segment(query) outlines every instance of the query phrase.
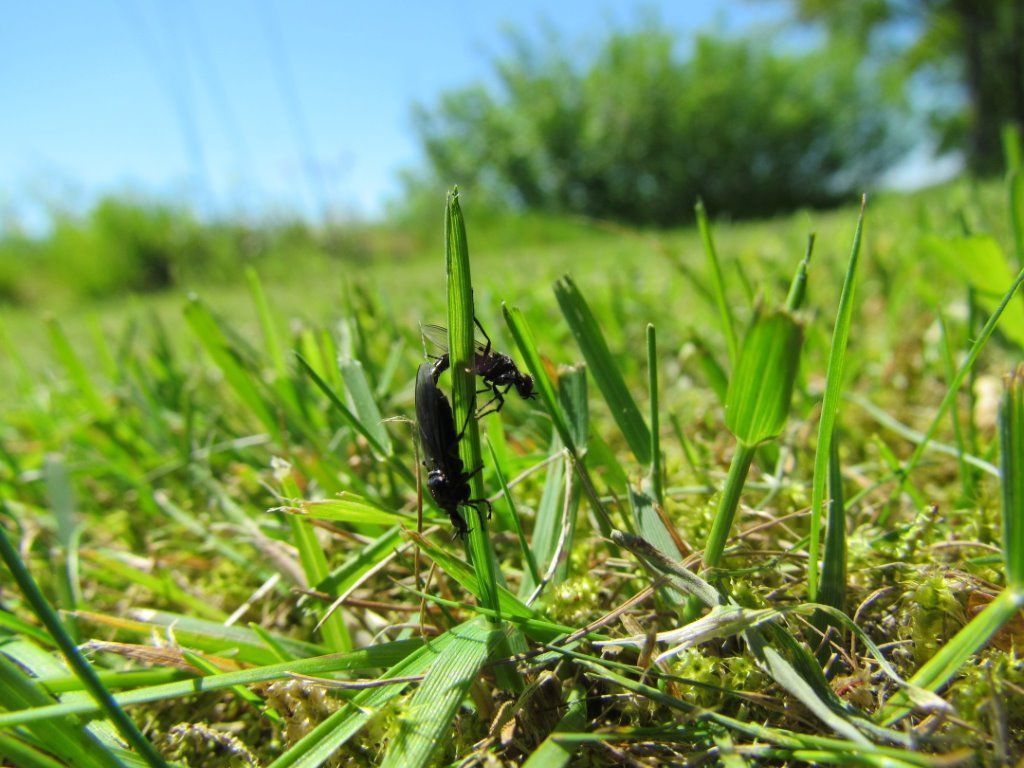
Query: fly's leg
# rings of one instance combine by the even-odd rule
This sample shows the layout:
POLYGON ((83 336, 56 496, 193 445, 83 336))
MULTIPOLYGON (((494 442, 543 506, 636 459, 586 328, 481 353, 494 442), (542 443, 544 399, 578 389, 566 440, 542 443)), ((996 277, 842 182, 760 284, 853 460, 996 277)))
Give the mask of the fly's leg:
POLYGON ((485 360, 490 353, 492 348, 492 343, 490 338, 479 321, 474 314, 474 323, 480 331, 486 342, 485 348, 482 353, 485 360))
POLYGON ((492 516, 493 509, 492 504, 488 498, 480 498, 478 499, 471 499, 464 502, 463 506, 471 507, 480 514, 479 506, 485 506, 487 510, 487 519, 490 520, 492 516))
POLYGON ((488 386, 478 391, 481 393, 486 392, 490 392, 494 395, 482 408, 477 411, 476 417, 478 420, 484 416, 494 413, 500 412, 504 405, 505 400, 504 395, 508 392, 502 393, 496 384, 495 386, 488 386))

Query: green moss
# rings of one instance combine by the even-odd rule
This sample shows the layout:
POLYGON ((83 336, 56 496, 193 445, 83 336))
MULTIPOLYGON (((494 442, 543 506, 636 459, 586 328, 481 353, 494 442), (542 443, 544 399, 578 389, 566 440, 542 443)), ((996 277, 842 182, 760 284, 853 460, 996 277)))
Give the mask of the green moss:
POLYGON ((932 657, 966 622, 965 612, 947 579, 941 574, 928 575, 907 597, 909 628, 909 637, 912 641, 912 649, 915 662, 920 665, 932 657))

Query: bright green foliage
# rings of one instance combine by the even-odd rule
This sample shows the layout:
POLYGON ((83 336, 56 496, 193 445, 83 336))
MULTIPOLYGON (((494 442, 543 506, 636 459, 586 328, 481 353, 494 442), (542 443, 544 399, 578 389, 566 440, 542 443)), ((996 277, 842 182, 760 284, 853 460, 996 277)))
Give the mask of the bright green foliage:
MULTIPOLYGON (((0 523, 53 607, 75 607, 76 642, 115 641, 124 646, 85 645, 100 681, 164 754, 220 766, 221 758, 169 744, 184 719, 192 734, 229 733, 263 765, 302 766, 398 763, 480 761, 534 764, 682 763, 715 755, 753 762, 939 766, 989 750, 994 696, 1011 702, 1016 678, 1006 658, 1006 686, 986 680, 985 665, 1021 637, 1014 579, 1018 502, 1005 502, 1007 536, 1000 536, 999 492, 1015 493, 1018 460, 1006 449, 1000 486, 999 379, 1020 357, 997 317, 965 319, 965 276, 918 260, 921 235, 954 235, 962 219, 1005 246, 1012 236, 995 201, 1005 187, 985 184, 875 200, 849 315, 841 392, 843 441, 814 439, 834 344, 829 342, 857 209, 715 228, 723 297, 736 325, 804 333, 788 416, 758 422, 744 438, 781 437, 750 447, 723 426, 722 401, 753 409, 773 371, 757 371, 758 388, 738 393, 746 348, 732 359, 699 230, 638 236, 568 220, 482 222, 462 198, 472 245, 472 291, 455 279, 456 323, 448 320, 435 207, 430 256, 325 272, 299 259, 290 284, 265 273, 224 294, 207 285, 183 313, 180 294, 152 300, 160 319, 123 320, 124 307, 105 306, 95 323, 67 313, 50 327, 20 310, 3 314, 0 491, 11 507, 0 523), (474 310, 501 351, 535 377, 535 400, 510 392, 504 410, 478 422, 488 439, 478 493, 492 496, 495 515, 479 530, 494 559, 493 586, 483 557, 467 551, 418 485, 412 378, 422 359, 418 323, 448 323, 465 355, 474 310), (628 397, 637 404, 648 453, 662 458, 660 495, 613 412, 595 374, 549 286, 567 270, 628 397), (835 605, 827 585, 845 586, 850 614, 806 600, 813 458, 826 444, 832 457, 823 496, 833 500, 820 598, 835 605), (816 260, 793 271, 811 226, 818 232, 816 260), (687 594, 697 595, 699 621, 687 623, 677 610, 687 594), (968 707, 930 730, 943 700, 968 707), (963 468, 975 471, 970 507, 961 498, 963 468), (821 644, 822 619, 844 634, 821 644), (687 353, 696 334, 703 344, 703 365, 687 353), (496 641, 464 632, 500 626, 496 641), (947 416, 959 398, 960 436, 947 416), (907 476, 900 460, 920 450, 907 476), (631 527, 648 547, 617 533, 631 527), (942 300, 944 336, 933 308, 942 300)), ((18 765, 69 764, 95 744, 130 762, 119 738, 19 592, 5 586, 0 621, 0 758, 18 765)), ((473 406, 465 386, 452 400, 463 415, 473 406)), ((1018 300, 1008 284, 996 287, 1002 308, 1018 300)), ((1002 407, 1021 398, 1019 372, 1002 407)), ((1011 726, 1008 752, 1024 745, 1011 726)), ((988 309, 976 284, 974 308, 988 309)))
POLYGON ((800 362, 803 333, 802 326, 791 313, 784 310, 774 310, 757 314, 746 334, 735 370, 731 376, 725 406, 726 425, 736 438, 746 446, 754 446, 777 437, 782 433, 789 413, 793 389, 800 362))

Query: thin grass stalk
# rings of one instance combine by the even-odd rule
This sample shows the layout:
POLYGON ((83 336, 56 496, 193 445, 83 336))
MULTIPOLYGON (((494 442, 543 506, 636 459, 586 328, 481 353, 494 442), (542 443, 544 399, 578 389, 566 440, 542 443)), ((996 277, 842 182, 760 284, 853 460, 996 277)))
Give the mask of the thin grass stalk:
POLYGON ((727 477, 704 552, 703 561, 704 568, 714 568, 718 566, 725 548, 749 469, 756 452, 756 446, 749 446, 741 442, 737 442, 727 477))
POLYGON ((729 303, 726 294, 721 267, 713 241, 706 211, 702 200, 698 200, 695 209, 697 223, 699 232, 707 258, 712 280, 712 293, 719 315, 723 333, 725 337, 730 364, 735 365, 738 355, 738 338, 729 303))
POLYGON ((866 203, 866 196, 862 200, 849 262, 840 297, 830 350, 818 432, 813 474, 807 583, 809 600, 817 601, 822 517, 831 443, 839 406, 848 340, 852 317, 856 270, 859 260, 866 203))
POLYGON ((663 468, 660 448, 659 395, 656 338, 656 332, 654 324, 648 324, 646 336, 647 340, 647 357, 649 380, 650 421, 651 481, 651 487, 653 495, 659 506, 664 506, 663 481, 663 468))
MULTIPOLYGON (((478 424, 475 417, 476 403, 475 352, 474 343, 475 313, 467 237, 457 187, 447 197, 445 220, 446 268, 450 366, 452 380, 452 400, 454 417, 459 430, 465 425, 463 437, 459 442, 459 453, 470 477, 471 499, 485 499, 481 474, 475 470, 483 466, 478 424)), ((496 559, 488 536, 487 517, 478 507, 472 515, 477 519, 469 527, 468 550, 480 589, 481 603, 495 612, 488 622, 497 631, 502 627, 496 559)), ((521 690, 522 682, 514 667, 502 665, 495 670, 498 686, 507 690, 521 690)), ((497 640, 495 652, 500 656, 512 655, 507 634, 502 631, 497 640)))
MULTIPOLYGON (((36 615, 46 628, 64 655, 72 669, 82 682, 83 686, 102 709, 121 735, 138 753, 146 763, 154 768, 167 768, 167 764, 159 753, 117 703, 67 632, 56 612, 49 603, 7 536, 4 526, 0 525, 0 555, 6 564, 19 588, 36 615)), ((6 516, 12 516, 5 501, 0 498, 0 510, 6 516)))

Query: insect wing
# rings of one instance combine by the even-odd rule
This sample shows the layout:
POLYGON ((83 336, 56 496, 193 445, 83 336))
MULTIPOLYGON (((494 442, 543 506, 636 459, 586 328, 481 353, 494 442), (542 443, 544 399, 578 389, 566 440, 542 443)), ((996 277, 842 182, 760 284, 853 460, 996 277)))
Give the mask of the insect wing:
MULTIPOLYGON (((448 329, 443 326, 432 324, 421 325, 421 333, 424 339, 443 353, 449 352, 448 341, 448 329)), ((487 349, 487 345, 474 337, 474 349, 479 354, 483 354, 487 349)))
POLYGON ((443 467, 450 447, 457 443, 457 435, 454 428, 454 418, 447 399, 433 380, 432 365, 425 363, 418 368, 415 392, 415 400, 417 419, 421 441, 428 466, 443 467))

